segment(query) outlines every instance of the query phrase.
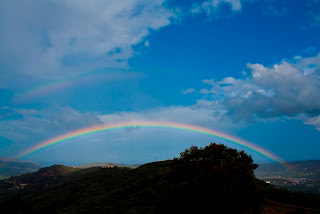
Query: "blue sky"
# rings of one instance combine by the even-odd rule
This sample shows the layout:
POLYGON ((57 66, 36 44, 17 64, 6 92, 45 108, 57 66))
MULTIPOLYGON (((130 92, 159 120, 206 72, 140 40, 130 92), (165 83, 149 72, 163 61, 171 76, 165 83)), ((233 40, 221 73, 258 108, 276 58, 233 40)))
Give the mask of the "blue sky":
MULTIPOLYGON (((14 157, 22 151, 47 139, 82 128, 94 125, 136 120, 168 121, 198 125, 248 140, 271 151, 286 161, 320 159, 320 137, 320 0, 297 1, 287 0, 192 0, 180 1, 172 0, 76 1, 12 1, 0 2, 0 156, 14 157)), ((205 146, 211 142, 226 143, 230 146, 235 146, 214 138, 198 134, 156 129, 140 129, 136 130, 121 130, 87 136, 54 146, 29 156, 25 159, 40 162, 77 162, 104 161, 138 163, 173 158, 190 145, 205 146)), ((268 161, 262 157, 249 151, 257 162, 268 161)))

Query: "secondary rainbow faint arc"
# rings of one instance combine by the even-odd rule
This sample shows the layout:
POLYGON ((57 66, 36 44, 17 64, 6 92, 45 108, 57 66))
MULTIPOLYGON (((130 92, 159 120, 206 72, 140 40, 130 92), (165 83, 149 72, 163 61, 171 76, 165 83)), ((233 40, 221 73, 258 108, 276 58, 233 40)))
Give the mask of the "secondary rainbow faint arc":
MULTIPOLYGON (((81 73, 81 74, 54 80, 53 81, 49 81, 44 84, 37 85, 33 87, 18 93, 14 96, 14 100, 21 100, 28 99, 32 97, 36 97, 40 95, 42 95, 46 93, 62 89, 66 87, 70 86, 76 82, 87 77, 90 77, 88 73, 81 73)), ((93 73, 92 72, 91 76, 97 74, 93 73)))
POLYGON ((23 158, 36 152, 59 143, 65 142, 65 141, 82 136, 99 132, 121 129, 128 128, 142 127, 159 128, 163 128, 174 129, 199 133, 211 136, 228 141, 234 144, 239 145, 263 156, 271 160, 278 162, 283 162, 279 157, 267 150, 259 146, 239 138, 220 132, 210 129, 194 125, 171 122, 145 121, 130 121, 126 122, 103 125, 99 125, 81 129, 64 134, 47 140, 27 149, 18 155, 19 159, 23 158))

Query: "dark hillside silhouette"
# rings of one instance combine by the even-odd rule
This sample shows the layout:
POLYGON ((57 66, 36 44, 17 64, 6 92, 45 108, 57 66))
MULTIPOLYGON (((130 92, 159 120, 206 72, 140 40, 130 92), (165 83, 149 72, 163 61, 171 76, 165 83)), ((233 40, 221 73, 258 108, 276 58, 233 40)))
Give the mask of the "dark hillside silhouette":
MULTIPOLYGON (((111 214, 134 213, 162 214, 179 213, 259 213, 262 209, 266 197, 276 202, 278 193, 285 199, 281 202, 291 203, 290 192, 279 190, 256 179, 253 173, 257 166, 249 155, 244 152, 229 148, 223 145, 213 143, 203 148, 193 146, 181 153, 180 157, 172 160, 149 163, 134 169, 123 167, 97 167, 82 169, 59 165, 43 168, 36 172, 10 178, 0 182, 0 213, 43 213, 47 214, 60 213, 106 213, 111 214)), ((295 198, 295 202, 305 200, 303 205, 308 206, 313 204, 315 209, 319 201, 319 197, 312 198, 311 204, 309 198, 301 195, 295 198)))

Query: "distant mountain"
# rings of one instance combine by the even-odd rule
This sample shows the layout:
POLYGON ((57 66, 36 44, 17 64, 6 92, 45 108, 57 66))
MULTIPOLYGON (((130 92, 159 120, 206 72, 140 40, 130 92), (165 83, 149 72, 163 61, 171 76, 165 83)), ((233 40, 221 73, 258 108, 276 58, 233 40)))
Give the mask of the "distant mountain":
POLYGON ((305 161, 285 162, 284 164, 274 163, 266 163, 262 164, 255 170, 255 174, 258 178, 263 180, 275 186, 290 189, 288 190, 308 192, 318 194, 320 195, 320 160, 308 160, 310 161, 305 161))
POLYGON ((120 167, 136 168, 140 166, 142 164, 134 164, 130 165, 126 164, 121 164, 109 162, 94 162, 92 163, 88 163, 77 166, 75 167, 80 168, 85 168, 96 167, 100 166, 102 167, 111 168, 115 166, 120 167))
POLYGON ((309 160, 307 161, 297 161, 281 163, 265 163, 259 164, 259 168, 255 171, 260 175, 268 174, 269 175, 277 175, 288 176, 288 175, 292 176, 296 176, 305 177, 305 176, 320 177, 320 160, 309 160))
POLYGON ((40 164, 33 162, 21 160, 10 158, 0 157, 0 179, 7 178, 11 176, 15 176, 20 175, 26 173, 34 172, 38 170, 40 168, 40 164))
POLYGON ((32 163, 38 165, 39 165, 38 163, 30 161, 22 160, 13 158, 3 157, 0 156, 0 161, 7 162, 12 162, 27 163, 32 163))

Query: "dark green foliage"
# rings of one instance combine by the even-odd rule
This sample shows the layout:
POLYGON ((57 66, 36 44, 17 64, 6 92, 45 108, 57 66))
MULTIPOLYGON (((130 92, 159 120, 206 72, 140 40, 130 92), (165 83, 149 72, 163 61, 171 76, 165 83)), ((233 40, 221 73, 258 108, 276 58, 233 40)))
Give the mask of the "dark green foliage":
POLYGON ((21 198, 20 195, 14 195, 14 196, 7 199, 3 200, 0 201, 0 212, 3 213, 9 213, 26 214, 31 214, 32 212, 30 205, 21 198))

